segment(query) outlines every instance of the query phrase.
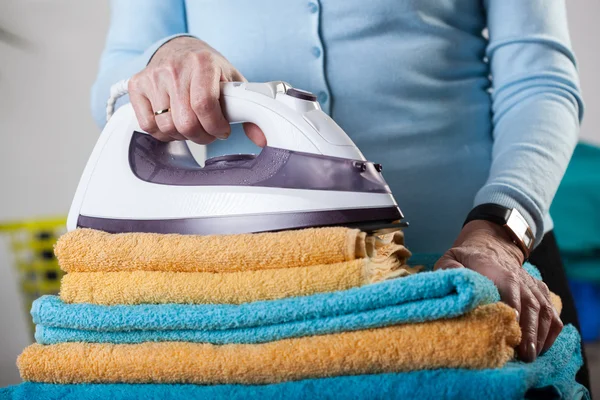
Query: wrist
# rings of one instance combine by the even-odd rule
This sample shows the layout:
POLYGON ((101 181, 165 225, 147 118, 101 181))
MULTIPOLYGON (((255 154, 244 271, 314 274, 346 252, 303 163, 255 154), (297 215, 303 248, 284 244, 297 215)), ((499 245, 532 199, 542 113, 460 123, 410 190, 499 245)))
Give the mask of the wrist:
POLYGON ((175 53, 179 51, 189 51, 193 49, 197 49, 203 47, 207 47, 206 43, 196 37, 184 35, 186 36, 178 36, 171 39, 164 43, 157 49, 148 63, 148 65, 153 64, 158 64, 164 60, 170 58, 175 53))
POLYGON ((531 229, 526 220, 516 208, 510 208, 500 205, 492 203, 484 203, 473 208, 466 218, 465 225, 469 222, 476 220, 481 220, 488 221, 503 228, 510 238, 512 242, 518 246, 523 254, 525 259, 527 259, 532 250, 535 238, 531 229))
POLYGON ((454 247, 478 247, 482 246, 487 247, 499 247, 511 255, 521 264, 525 261, 525 256, 521 249, 512 239, 504 227, 492 222, 484 220, 474 220, 465 224, 454 244, 454 247))

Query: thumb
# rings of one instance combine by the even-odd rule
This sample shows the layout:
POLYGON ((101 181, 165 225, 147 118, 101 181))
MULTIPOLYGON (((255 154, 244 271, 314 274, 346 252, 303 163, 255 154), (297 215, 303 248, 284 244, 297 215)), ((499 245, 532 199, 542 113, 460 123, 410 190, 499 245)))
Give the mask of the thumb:
POLYGON ((455 258, 451 253, 447 252, 436 262, 434 266, 434 270, 443 269, 449 269, 464 268, 464 266, 458 261, 455 258))
POLYGON ((265 147, 267 144, 266 138, 264 134, 260 128, 256 125, 252 123, 244 123, 243 128, 248 138, 258 146, 261 147, 265 147))

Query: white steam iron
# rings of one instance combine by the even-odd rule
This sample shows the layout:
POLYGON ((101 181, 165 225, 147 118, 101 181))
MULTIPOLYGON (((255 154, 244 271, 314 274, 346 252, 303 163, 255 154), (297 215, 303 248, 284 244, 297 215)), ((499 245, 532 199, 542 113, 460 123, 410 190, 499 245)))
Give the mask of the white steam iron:
POLYGON ((185 141, 162 143, 140 130, 131 103, 119 108, 108 122, 99 139, 84 170, 68 216, 68 230, 80 227, 97 229, 113 233, 124 232, 145 232, 195 234, 232 234, 271 231, 335 225, 358 227, 367 231, 390 231, 404 226, 402 213, 381 174, 381 165, 368 162, 345 132, 323 111, 313 94, 292 87, 285 82, 249 83, 222 83, 221 101, 226 118, 232 123, 251 122, 259 126, 266 136, 267 146, 258 155, 238 154, 207 159, 203 168, 196 162, 185 141))

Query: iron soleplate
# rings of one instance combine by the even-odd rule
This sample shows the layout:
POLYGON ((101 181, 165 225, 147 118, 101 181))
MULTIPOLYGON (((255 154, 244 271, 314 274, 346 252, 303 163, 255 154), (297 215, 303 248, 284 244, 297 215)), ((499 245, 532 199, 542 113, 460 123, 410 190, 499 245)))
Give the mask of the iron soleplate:
POLYGON ((404 217, 397 207, 393 207, 333 210, 287 213, 262 214, 195 218, 151 220, 129 219, 116 219, 79 215, 77 227, 96 229, 111 233, 142 232, 168 234, 176 233, 181 234, 209 235, 214 234, 236 234, 279 231, 314 227, 337 226, 344 226, 356 228, 371 232, 395 231, 409 225, 399 221, 404 217))

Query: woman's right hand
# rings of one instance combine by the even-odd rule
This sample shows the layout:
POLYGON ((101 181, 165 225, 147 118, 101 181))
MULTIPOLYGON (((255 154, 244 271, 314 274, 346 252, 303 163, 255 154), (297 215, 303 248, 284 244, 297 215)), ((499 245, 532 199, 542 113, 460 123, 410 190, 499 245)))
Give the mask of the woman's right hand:
MULTIPOLYGON (((217 139, 226 139, 231 133, 230 125, 223 114, 219 100, 220 96, 220 82, 246 81, 242 74, 234 67, 217 51, 201 40, 189 37, 179 37, 168 42, 158 49, 145 69, 132 77, 128 85, 129 96, 141 129, 162 141, 189 140, 199 144, 208 144, 217 139), (166 109, 171 111, 155 116, 154 112, 166 109)), ((261 130, 254 124, 243 124, 248 137, 256 144, 262 147, 266 146, 266 139, 261 130)))

